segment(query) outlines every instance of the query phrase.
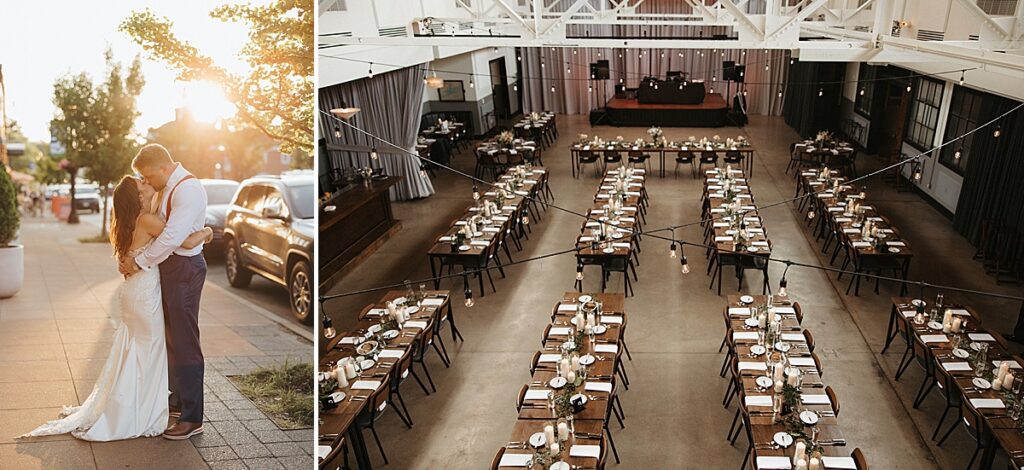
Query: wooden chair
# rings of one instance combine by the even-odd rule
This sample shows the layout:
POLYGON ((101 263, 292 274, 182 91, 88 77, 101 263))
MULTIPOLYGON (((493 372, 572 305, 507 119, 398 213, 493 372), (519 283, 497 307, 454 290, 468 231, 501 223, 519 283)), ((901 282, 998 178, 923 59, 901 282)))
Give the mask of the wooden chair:
POLYGON ((802 324, 803 318, 804 318, 802 309, 799 303, 800 302, 794 302, 792 306, 793 306, 798 323, 802 324))
POLYGON ((863 454, 860 448, 855 448, 851 454, 851 456, 853 459, 857 470, 869 470, 869 467, 863 454))
POLYGON ((525 395, 529 387, 529 384, 524 384, 520 389, 516 403, 516 407, 517 413, 521 412, 523 404, 525 400, 525 395))
POLYGON ((506 450, 506 447, 501 447, 496 454, 493 459, 490 468, 492 470, 499 470, 499 465, 504 454, 506 450))
MULTIPOLYGON (((411 429, 413 426, 413 421, 401 395, 400 390, 401 385, 407 380, 412 370, 413 357, 412 348, 406 348, 402 357, 397 359, 391 373, 391 386, 389 392, 390 397, 394 403, 401 405, 401 408, 394 406, 396 412, 407 427, 411 429)), ((426 391, 424 384, 416 378, 422 388, 426 391)))
POLYGON ((803 330, 803 335, 809 352, 813 353, 815 349, 815 344, 812 333, 807 329, 803 330))
MULTIPOLYGON (((979 453, 984 447, 981 428, 980 429, 981 420, 976 411, 971 408, 969 404, 965 402, 961 405, 960 412, 961 421, 971 438, 975 440, 976 444, 976 448, 969 463, 966 468, 971 469, 979 453)), ((950 429, 939 441, 937 445, 941 447, 945 440, 950 436, 952 432, 957 426, 953 425, 950 429)))
POLYGON ((423 329, 421 334, 415 345, 414 362, 419 364, 426 375, 431 388, 436 393, 436 389, 425 363, 425 354, 428 346, 433 348, 437 353, 447 368, 449 366, 436 344, 432 319, 427 326, 423 329))
POLYGON ((835 416, 838 417, 840 410, 840 403, 834 391, 831 386, 826 386, 825 391, 831 404, 832 409, 835 416))
POLYGON ((811 353, 811 357, 815 364, 815 366, 818 372, 819 377, 823 375, 823 371, 820 359, 819 358, 816 354, 817 353, 811 353))
POLYGON ((339 434, 332 436, 322 436, 319 440, 319 445, 327 445, 331 447, 331 450, 326 457, 319 462, 318 467, 321 470, 350 470, 348 459, 348 447, 347 440, 343 434, 339 434))
POLYGON ((382 417, 388 403, 388 393, 390 389, 390 378, 386 376, 382 381, 381 385, 366 399, 367 405, 362 414, 357 419, 357 423, 361 429, 370 429, 379 450, 386 464, 388 464, 388 460, 374 425, 376 421, 382 417))

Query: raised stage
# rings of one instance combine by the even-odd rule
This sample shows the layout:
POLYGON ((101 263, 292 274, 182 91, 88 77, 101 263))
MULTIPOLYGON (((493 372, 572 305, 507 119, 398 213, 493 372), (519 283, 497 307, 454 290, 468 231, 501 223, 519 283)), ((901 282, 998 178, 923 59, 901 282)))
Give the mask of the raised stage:
POLYGON ((727 104, 720 94, 706 94, 703 102, 698 104, 640 104, 637 99, 614 98, 607 103, 607 123, 616 126, 637 126, 684 127, 718 127, 727 125, 727 104))

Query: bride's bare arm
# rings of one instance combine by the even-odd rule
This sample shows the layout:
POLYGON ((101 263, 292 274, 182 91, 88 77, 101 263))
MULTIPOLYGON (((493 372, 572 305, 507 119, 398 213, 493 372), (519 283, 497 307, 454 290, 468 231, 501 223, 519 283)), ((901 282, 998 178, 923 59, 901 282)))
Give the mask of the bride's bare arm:
MULTIPOLYGON (((143 214, 139 220, 139 225, 149 235, 154 238, 158 237, 163 230, 165 225, 163 221, 157 216, 150 214, 143 214)), ((190 249, 205 244, 212 240, 213 230, 207 226, 202 229, 193 233, 186 238, 180 247, 190 249)))

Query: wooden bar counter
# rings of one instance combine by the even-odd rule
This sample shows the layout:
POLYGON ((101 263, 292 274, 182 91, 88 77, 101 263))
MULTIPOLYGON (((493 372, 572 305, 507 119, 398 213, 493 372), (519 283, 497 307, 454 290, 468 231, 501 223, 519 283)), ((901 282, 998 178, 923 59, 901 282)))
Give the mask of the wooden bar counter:
POLYGON ((363 259, 368 256, 401 227, 400 222, 394 218, 388 190, 403 179, 397 176, 390 176, 385 179, 372 181, 369 185, 361 183, 335 196, 326 204, 321 207, 319 217, 319 238, 318 247, 320 258, 321 284, 338 274, 342 274, 354 268, 363 259), (336 207, 333 211, 325 211, 330 206, 336 207))

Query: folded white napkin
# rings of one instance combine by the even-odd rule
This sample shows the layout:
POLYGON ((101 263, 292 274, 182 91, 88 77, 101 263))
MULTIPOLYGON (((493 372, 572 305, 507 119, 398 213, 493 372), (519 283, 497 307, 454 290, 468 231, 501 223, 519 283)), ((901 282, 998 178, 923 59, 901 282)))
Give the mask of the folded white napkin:
POLYGON ((317 445, 317 452, 318 458, 323 459, 329 455, 332 450, 331 446, 325 445, 317 445))
POLYGON ((733 340, 758 340, 758 332, 747 332, 737 331, 733 333, 733 340))
POLYGON ((453 240, 453 237, 449 236, 442 236, 437 240, 440 242, 449 242, 453 240))
POLYGON ((939 334, 934 335, 920 335, 922 342, 927 343, 939 343, 948 341, 947 335, 939 334))
POLYGON ((824 394, 802 394, 801 397, 802 403, 808 405, 826 405, 830 404, 828 396, 824 394))
POLYGON ((904 247, 906 246, 905 242, 899 241, 888 241, 887 244, 889 246, 893 246, 904 247))
POLYGON ((910 318, 915 316, 916 315, 916 311, 912 310, 904 310, 900 313, 906 318, 910 318))
POLYGON ((570 457, 598 458, 600 454, 600 445, 572 445, 570 449, 570 457))
POLYGON ((415 328, 422 329, 426 327, 427 326, 427 322, 423 321, 408 321, 404 323, 403 328, 415 328))
POLYGON ((475 240, 470 242, 470 245, 473 246, 482 247, 486 247, 490 245, 490 241, 480 240, 475 240))
POLYGON ((745 307, 729 307, 727 312, 731 315, 750 315, 750 309, 745 307))
POLYGON ((363 380, 359 380, 351 385, 351 390, 375 390, 381 385, 382 381, 363 380))
POLYGON ((544 389, 528 389, 524 396, 524 400, 547 400, 550 394, 550 390, 544 389))
POLYGON ((852 218, 846 217, 838 217, 834 220, 836 220, 836 222, 843 223, 852 222, 852 218))
POLYGON ((971 371, 972 367, 966 362, 946 362, 941 364, 946 371, 971 371))
POLYGON ((976 408, 993 408, 1000 409, 1005 408, 1004 402, 1000 399, 995 399, 973 398, 975 399, 970 399, 970 403, 976 408))
POLYGON ((796 314, 795 308, 793 307, 774 307, 774 311, 778 314, 796 314))
POLYGON ((595 227, 600 226, 600 223, 598 222, 588 222, 584 225, 587 227, 595 227))
POLYGON ((462 220, 461 220, 454 222, 454 225, 459 226, 463 226, 467 225, 467 222, 462 220))
POLYGON ((594 352, 614 353, 618 353, 618 346, 615 344, 598 344, 594 346, 594 352))
POLYGON ((766 247, 770 246, 768 245, 770 244, 766 241, 753 241, 752 243, 751 241, 751 246, 766 247))
POLYGON ((503 205, 502 208, 502 210, 516 210, 518 207, 519 206, 511 205, 503 205))
POLYGON ((379 357, 382 358, 396 358, 394 359, 400 358, 404 355, 405 351, 402 350, 386 349, 380 352, 379 357))
POLYGON ((843 231, 843 233, 851 234, 855 234, 860 232, 860 230, 855 228, 844 228, 843 231))
POLYGON ((712 213, 724 213, 726 209, 722 208, 711 208, 710 211, 712 213))
POLYGON ((773 400, 771 396, 765 395, 749 395, 745 397, 744 402, 746 406, 773 406, 773 400))
POLYGON ((808 357, 791 357, 789 360, 792 365, 797 366, 808 367, 812 367, 816 366, 812 358, 808 357))
POLYGON ((970 316, 970 312, 965 309, 949 309, 951 313, 951 314, 956 315, 966 316, 970 316))
POLYGON ((420 305, 427 306, 439 306, 444 304, 445 300, 444 298, 427 298, 422 301, 420 305))
POLYGON ((968 336, 972 341, 995 341, 995 338, 991 335, 987 333, 969 333, 968 336))
POLYGON ((568 336, 571 331, 569 327, 554 327, 549 330, 549 336, 568 336))
POLYGON ((558 311, 563 312, 574 312, 578 310, 578 305, 574 303, 562 303, 558 305, 558 311))
POLYGON ((597 199, 609 199, 611 195, 602 193, 601 194, 597 194, 597 199))
POLYGON ((538 360, 539 363, 556 363, 560 362, 561 358, 561 354, 541 354, 538 360))
POLYGON ((496 221, 500 221, 502 222, 507 221, 510 219, 506 216, 493 216, 492 218, 496 221))
POLYGON ((621 316, 611 315, 601 315, 601 323, 616 324, 622 324, 623 319, 621 316))
POLYGON ((717 227, 715 228, 722 227, 729 227, 729 223, 725 222, 715 222, 714 224, 713 222, 713 227, 717 227))
POLYGON ((767 364, 763 362, 738 362, 738 369, 740 370, 767 371, 767 364))
POLYGON ((781 337, 783 341, 792 342, 805 342, 806 340, 805 335, 798 333, 781 333, 781 337))
POLYGON ((996 368, 1000 367, 1003 362, 1007 362, 1008 363, 1010 368, 1013 369, 1020 369, 1023 367, 1015 361, 1007 361, 993 360, 995 361, 991 361, 996 368))
POLYGON ((630 243, 619 242, 615 242, 611 245, 615 248, 623 248, 628 249, 631 247, 630 243))
POLYGON ((494 227, 484 227, 481 232, 488 233, 499 233, 501 229, 494 227))
POLYGON ((635 222, 635 217, 621 217, 620 220, 624 222, 631 222, 629 223, 635 222))
POLYGON ((378 316, 383 315, 388 313, 389 312, 385 309, 379 308, 373 308, 375 309, 370 309, 367 313, 367 315, 378 316))
POLYGON ((533 457, 532 454, 512 454, 507 452, 502 455, 498 465, 500 467, 526 467, 533 457))
POLYGON ((758 470, 789 470, 794 467, 789 456, 756 456, 756 465, 758 470))
POLYGON ((716 236, 715 239, 716 242, 728 242, 733 240, 733 238, 728 236, 716 236))
POLYGON ((610 393, 612 389, 612 384, 608 382, 586 382, 584 388, 585 390, 590 391, 596 391, 610 393))
POLYGON ((869 247, 872 245, 868 242, 860 241, 854 241, 853 243, 852 241, 852 246, 859 248, 862 247, 869 247))
POLYGON ((339 344, 356 344, 357 342, 358 341, 362 339, 361 337, 343 337, 339 342, 339 344))
POLYGON ((855 470, 857 469, 855 461, 852 457, 842 457, 822 456, 821 461, 826 469, 843 470, 855 470))

